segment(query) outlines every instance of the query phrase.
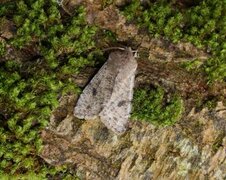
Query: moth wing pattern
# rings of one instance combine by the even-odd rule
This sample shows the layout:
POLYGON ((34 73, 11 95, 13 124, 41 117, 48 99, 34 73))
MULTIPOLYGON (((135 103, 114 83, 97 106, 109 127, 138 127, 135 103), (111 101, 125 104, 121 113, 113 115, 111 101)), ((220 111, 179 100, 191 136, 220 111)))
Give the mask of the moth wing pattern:
POLYGON ((74 109, 74 114, 77 118, 81 119, 85 119, 89 120, 97 118, 98 115, 101 120, 108 128, 117 133, 123 133, 126 129, 131 110, 131 103, 133 95, 133 91, 135 75, 137 63, 130 48, 128 48, 123 51, 112 52, 109 56, 107 61, 93 78, 90 82, 85 88, 80 96, 74 109))
POLYGON ((120 70, 115 80, 115 82, 112 94, 110 99, 107 104, 101 112, 100 114, 100 118, 103 123, 110 129, 114 132, 118 133, 122 133, 126 131, 128 121, 132 107, 131 103, 133 95, 133 91, 135 76, 137 66, 137 62, 133 56, 130 56, 127 63, 120 70))
POLYGON ((117 72, 116 73, 113 69, 113 72, 111 67, 112 65, 112 61, 110 57, 109 57, 108 61, 104 64, 90 82, 85 88, 80 96, 74 109, 74 116, 80 119, 84 119, 91 120, 97 118, 104 105, 109 99, 112 93, 114 83, 117 72))

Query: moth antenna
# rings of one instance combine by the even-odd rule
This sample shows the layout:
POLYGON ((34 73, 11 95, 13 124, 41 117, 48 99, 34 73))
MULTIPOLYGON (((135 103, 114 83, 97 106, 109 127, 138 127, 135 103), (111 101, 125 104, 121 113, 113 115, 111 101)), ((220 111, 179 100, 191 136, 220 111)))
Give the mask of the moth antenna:
POLYGON ((127 48, 121 47, 111 47, 103 49, 103 51, 116 50, 123 50, 123 51, 127 48))
POLYGON ((127 49, 129 49, 133 54, 134 52, 134 56, 135 58, 139 57, 138 50, 132 50, 132 48, 130 47, 111 47, 103 49, 103 51, 114 50, 123 50, 123 51, 127 49))

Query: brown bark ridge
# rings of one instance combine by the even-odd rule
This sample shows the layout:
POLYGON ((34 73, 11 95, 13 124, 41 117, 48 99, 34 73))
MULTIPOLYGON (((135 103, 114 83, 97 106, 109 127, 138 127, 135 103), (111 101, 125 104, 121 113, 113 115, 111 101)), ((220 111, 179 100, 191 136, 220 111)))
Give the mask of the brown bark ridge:
POLYGON ((99 120, 87 121, 76 119, 73 115, 73 110, 75 99, 76 98, 72 96, 62 98, 61 105, 58 109, 58 113, 52 116, 49 128, 42 132, 42 138, 44 142, 44 147, 40 156, 54 166, 65 164, 75 165, 79 176, 83 179, 139 179, 143 180, 150 179, 224 179, 226 175, 226 139, 225 135, 226 129, 226 110, 222 103, 218 103, 216 109, 210 111, 206 108, 197 113, 193 110, 185 117, 175 125, 171 127, 156 127, 148 123, 135 121, 131 121, 130 128, 125 134, 118 136, 106 128, 99 120))
MULTIPOLYGON (((198 112, 194 107, 197 100, 205 100, 207 96, 226 96, 226 89, 224 83, 213 88, 207 86, 205 78, 202 74, 188 72, 179 66, 177 62, 189 61, 197 58, 204 61, 210 56, 203 51, 197 49, 189 43, 174 44, 162 39, 150 38, 146 33, 140 33, 136 26, 131 24, 127 24, 125 18, 122 16, 114 5, 103 7, 100 1, 82 1, 68 0, 66 3, 71 5, 68 9, 73 9, 72 5, 75 6, 80 3, 84 3, 87 9, 87 22, 96 24, 104 29, 108 29, 117 34, 120 41, 129 42, 134 42, 135 46, 139 45, 140 58, 138 58, 138 69, 136 77, 136 87, 147 85, 159 85, 169 92, 178 92, 183 98, 186 110, 182 118, 174 126, 168 127, 157 127, 149 123, 137 121, 130 121, 130 127, 128 131, 121 135, 116 135, 105 127, 98 119, 91 121, 87 121, 76 119, 73 115, 73 109, 75 105, 77 97, 73 96, 66 96, 61 98, 59 107, 54 111, 48 128, 42 131, 41 136, 45 145, 40 155, 46 162, 56 166, 64 164, 69 164, 75 166, 78 176, 82 179, 109 179, 130 180, 171 179, 175 180, 186 179, 226 179, 226 108, 220 100, 215 109, 201 108, 198 112)), ((91 69, 86 70, 78 76, 75 77, 75 82, 83 88, 95 71, 91 69)))

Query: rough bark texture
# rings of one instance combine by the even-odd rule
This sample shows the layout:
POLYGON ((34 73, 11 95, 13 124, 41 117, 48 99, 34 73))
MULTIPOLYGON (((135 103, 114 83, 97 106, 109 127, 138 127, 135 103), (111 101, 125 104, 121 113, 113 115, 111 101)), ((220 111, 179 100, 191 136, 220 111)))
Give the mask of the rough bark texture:
MULTIPOLYGON (((185 103, 186 111, 182 118, 178 123, 171 127, 157 127, 145 122, 131 121, 130 128, 125 134, 118 136, 108 130, 98 119, 93 121, 87 121, 76 119, 73 115, 73 109, 75 105, 77 97, 73 96, 62 97, 60 106, 52 115, 50 126, 42 132, 42 138, 44 142, 44 147, 40 156, 52 165, 57 165, 68 164, 75 165, 79 176, 83 179, 119 179, 123 180, 176 179, 226 179, 226 109, 220 101, 215 109, 210 110, 206 108, 196 111, 193 104, 199 100, 204 100, 208 96, 226 96, 226 89, 224 84, 216 85, 211 88, 206 85, 206 80, 201 74, 189 73, 178 65, 178 62, 186 61, 198 58, 204 61, 209 55, 189 44, 172 44, 164 40, 153 39, 144 33, 139 33, 137 28, 133 25, 127 24, 125 19, 113 5, 103 9, 99 1, 91 2, 85 2, 88 11, 87 20, 90 23, 94 23, 105 29, 108 29, 116 33, 118 38, 122 41, 133 41, 136 46, 139 45, 138 49, 141 55, 138 61, 138 70, 136 80, 136 87, 144 85, 158 84, 164 87, 168 91, 178 92, 183 98, 185 103)), ((86 69, 79 76, 75 77, 75 82, 83 88, 94 72, 94 69, 86 69)), ((73 9, 72 5, 75 6, 82 1, 66 1, 70 6, 68 10, 73 9)))
POLYGON ((50 128, 42 132, 42 137, 44 141, 44 148, 41 155, 47 162, 53 165, 72 164, 77 166, 78 175, 83 179, 179 179, 224 179, 226 170, 226 139, 225 135, 226 129, 226 111, 224 106, 220 102, 215 110, 209 111, 206 109, 196 113, 194 109, 176 125, 172 127, 158 128, 148 123, 132 121, 129 129, 124 135, 118 136, 108 130, 99 120, 91 121, 85 121, 77 119, 73 117, 73 110, 75 99, 74 97, 67 97, 62 100, 61 108, 58 110, 63 114, 57 113, 52 118, 50 128))

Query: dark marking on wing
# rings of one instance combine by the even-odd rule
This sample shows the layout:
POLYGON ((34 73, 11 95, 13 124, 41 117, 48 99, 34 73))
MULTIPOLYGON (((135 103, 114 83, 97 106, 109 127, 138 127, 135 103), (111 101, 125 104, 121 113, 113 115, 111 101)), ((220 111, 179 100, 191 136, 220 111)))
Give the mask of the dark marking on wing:
POLYGON ((97 91, 96 88, 93 88, 92 91, 93 96, 96 96, 97 95, 97 91))
POLYGON ((123 106, 126 102, 127 101, 120 101, 117 106, 119 107, 123 106))

